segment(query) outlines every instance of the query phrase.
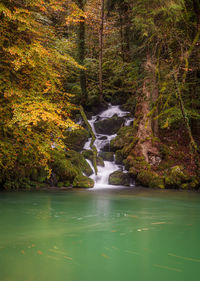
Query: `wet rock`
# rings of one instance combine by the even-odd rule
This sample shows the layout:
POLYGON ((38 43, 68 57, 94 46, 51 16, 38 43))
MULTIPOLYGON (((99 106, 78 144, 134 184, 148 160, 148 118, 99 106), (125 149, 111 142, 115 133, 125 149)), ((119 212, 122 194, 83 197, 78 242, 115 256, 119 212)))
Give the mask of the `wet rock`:
POLYGON ((112 185, 116 185, 129 186, 130 184, 130 177, 128 173, 124 173, 121 171, 116 171, 111 174, 110 173, 109 180, 109 184, 112 185))
POLYGON ((79 129, 71 131, 66 131, 64 134, 64 142, 68 148, 77 151, 81 151, 83 148, 85 144, 89 138, 89 133, 86 129, 82 128, 83 129, 79 129))
POLYGON ((82 175, 77 175, 79 176, 76 176, 74 180, 72 185, 74 186, 72 187, 83 188, 90 188, 94 187, 94 181, 91 179, 87 177, 82 175))
MULTIPOLYGON (((85 158, 89 160, 93 163, 93 151, 91 150, 84 150, 82 153, 82 154, 84 157, 85 158)), ((97 159, 97 166, 99 166, 104 167, 105 165, 103 159, 103 158, 98 156, 97 159)))
POLYGON ((115 117, 105 119, 94 123, 94 126, 97 133, 100 134, 112 135, 117 133, 117 132, 124 123, 125 119, 121 117, 113 116, 115 117))
POLYGON ((100 140, 107 140, 107 137, 106 136, 102 136, 97 138, 100 140))
POLYGON ((111 148, 110 147, 110 142, 105 142, 105 144, 101 147, 101 151, 106 152, 113 152, 111 148))
POLYGON ((100 151, 99 156, 103 158, 104 161, 110 161, 110 162, 114 161, 114 153, 112 152, 101 152, 100 151))

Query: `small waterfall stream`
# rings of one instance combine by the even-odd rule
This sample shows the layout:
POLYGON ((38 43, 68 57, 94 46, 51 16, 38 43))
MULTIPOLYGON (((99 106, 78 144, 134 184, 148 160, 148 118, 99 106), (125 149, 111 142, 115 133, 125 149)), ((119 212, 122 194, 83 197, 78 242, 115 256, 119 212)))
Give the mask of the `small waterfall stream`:
MULTIPOLYGON (((115 106, 109 105, 108 109, 107 109, 100 114, 94 116, 93 115, 91 120, 88 120, 95 134, 96 138, 94 145, 96 146, 98 153, 102 151, 103 151, 104 147, 107 146, 109 147, 110 143, 111 140, 116 137, 116 134, 97 134, 95 128, 94 124, 96 122, 110 118, 116 115, 119 117, 124 117, 124 124, 125 126, 129 126, 133 120, 134 119, 126 116, 130 113, 126 111, 122 111, 119 107, 120 106, 115 106)), ((109 175, 115 171, 124 169, 123 165, 119 165, 115 164, 115 161, 104 161, 105 166, 104 167, 98 166, 98 175, 93 174, 90 178, 91 178, 95 181, 95 185, 94 188, 101 188, 112 187, 112 185, 109 185, 108 181, 109 179, 109 175)), ((84 149, 90 149, 90 143, 91 139, 89 139, 86 143, 84 147, 84 149)), ((87 160, 91 167, 92 167, 92 163, 88 160, 87 160)))

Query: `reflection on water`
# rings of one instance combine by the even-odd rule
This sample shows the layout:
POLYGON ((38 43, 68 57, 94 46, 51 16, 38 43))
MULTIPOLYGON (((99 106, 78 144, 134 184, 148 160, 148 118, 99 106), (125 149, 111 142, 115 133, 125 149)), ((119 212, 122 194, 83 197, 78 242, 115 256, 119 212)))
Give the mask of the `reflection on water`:
POLYGON ((1 223, 0 240, 0 271, 1 281, 66 281, 121 280, 122 278, 126 280, 170 280, 175 281, 196 280, 200 270, 200 247, 199 243, 200 225, 200 194, 163 191, 155 191, 127 189, 112 190, 92 191, 78 190, 65 192, 39 193, 1 193, 0 202, 0 219, 1 223))

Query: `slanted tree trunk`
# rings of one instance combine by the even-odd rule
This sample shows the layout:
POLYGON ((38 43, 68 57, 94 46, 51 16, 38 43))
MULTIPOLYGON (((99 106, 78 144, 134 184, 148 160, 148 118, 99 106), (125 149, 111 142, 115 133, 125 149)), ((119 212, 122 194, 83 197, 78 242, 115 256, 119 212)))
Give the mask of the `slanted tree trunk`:
POLYGON ((104 0, 101 0, 101 20, 99 32, 99 96, 100 104, 103 100, 103 75, 102 71, 103 55, 103 42, 104 20, 104 0))
MULTIPOLYGON (((81 66, 84 66, 85 52, 85 19, 82 15, 80 18, 78 34, 78 61, 81 66)), ((81 99, 81 104, 84 104, 87 100, 87 95, 86 78, 86 74, 84 69, 81 69, 80 72, 80 80, 81 94, 82 92, 81 99)), ((84 8, 85 0, 77 0, 77 2, 79 9, 84 10, 84 8)))

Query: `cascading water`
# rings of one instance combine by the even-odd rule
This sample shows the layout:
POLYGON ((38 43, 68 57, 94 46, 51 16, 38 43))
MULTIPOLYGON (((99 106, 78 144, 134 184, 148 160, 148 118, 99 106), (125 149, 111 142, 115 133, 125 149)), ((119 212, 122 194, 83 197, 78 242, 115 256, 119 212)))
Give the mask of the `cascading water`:
MULTIPOLYGON (((109 105, 108 109, 104 111, 100 114, 93 116, 91 120, 88 120, 95 134, 96 138, 94 145, 96 146, 98 153, 107 145, 109 146, 111 140, 116 137, 116 134, 108 135, 110 134, 97 134, 95 128, 95 122, 106 119, 111 118, 115 115, 119 117, 124 117, 124 125, 129 126, 133 120, 134 119, 129 117, 125 118, 129 113, 130 112, 120 110, 119 106, 115 106, 109 105)), ((105 166, 104 167, 98 166, 98 175, 93 174, 90 178, 91 178, 95 181, 95 185, 94 188, 101 188, 112 187, 112 185, 109 185, 108 181, 109 179, 109 175, 118 170, 123 170, 123 166, 122 165, 118 165, 113 161, 104 161, 105 166)), ((85 143, 84 149, 90 149, 90 144, 91 140, 90 138, 86 144, 85 143)), ((88 160, 87 159, 88 162, 91 166, 92 168, 92 163, 88 160)))

